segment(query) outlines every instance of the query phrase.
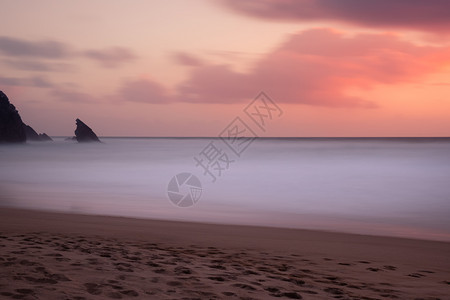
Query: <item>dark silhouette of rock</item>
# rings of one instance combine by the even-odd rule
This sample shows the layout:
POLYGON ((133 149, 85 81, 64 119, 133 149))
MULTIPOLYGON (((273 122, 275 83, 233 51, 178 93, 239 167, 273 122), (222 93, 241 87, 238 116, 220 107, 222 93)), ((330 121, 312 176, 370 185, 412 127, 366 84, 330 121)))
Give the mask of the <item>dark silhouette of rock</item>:
POLYGON ((53 141, 53 139, 45 133, 41 133, 43 134, 39 134, 40 140, 41 141, 53 141))
POLYGON ((100 142, 100 141, 97 136, 90 127, 85 124, 85 123, 78 119, 76 119, 76 123, 77 127, 75 131, 75 135, 78 142, 100 142))
POLYGON ((44 133, 42 134, 38 134, 31 126, 24 124, 23 125, 25 132, 27 141, 53 141, 48 135, 44 133))
POLYGON ((19 114, 14 105, 10 104, 8 97, 0 90, 0 142, 21 143, 26 141, 26 136, 22 120, 19 114))
POLYGON ((39 135, 31 126, 24 124, 23 125, 27 141, 40 141, 40 139, 39 135))

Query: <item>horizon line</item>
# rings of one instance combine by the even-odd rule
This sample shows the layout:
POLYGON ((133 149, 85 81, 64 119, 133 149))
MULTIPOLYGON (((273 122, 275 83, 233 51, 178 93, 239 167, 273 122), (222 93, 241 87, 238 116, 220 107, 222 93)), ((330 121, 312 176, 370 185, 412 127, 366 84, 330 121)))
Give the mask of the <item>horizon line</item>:
MULTIPOLYGON (((257 136, 256 139, 419 139, 417 138, 426 139, 445 139, 450 138, 450 136, 257 136)), ((219 139, 222 137, 214 136, 97 136, 100 138, 143 138, 181 138, 191 139, 195 138, 200 139, 219 139)), ((67 136, 53 135, 49 137, 58 138, 70 138, 73 136, 67 136)))

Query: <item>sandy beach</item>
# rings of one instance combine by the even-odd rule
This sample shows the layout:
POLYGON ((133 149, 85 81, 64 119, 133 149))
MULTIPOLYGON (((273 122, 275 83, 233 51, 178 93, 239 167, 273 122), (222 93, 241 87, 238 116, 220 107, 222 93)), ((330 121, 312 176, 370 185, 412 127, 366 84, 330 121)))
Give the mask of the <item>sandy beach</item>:
POLYGON ((163 221, 67 214, 0 208, 0 298, 8 299, 254 299, 447 299, 450 294, 450 243, 443 242, 359 235, 303 230, 163 221))
POLYGON ((345 0, 252 0, 54 1, 1 1, 0 25, 0 300, 94 300, 105 299, 184 300, 349 299, 450 300, 450 41, 450 0, 387 0, 367 1, 345 0))

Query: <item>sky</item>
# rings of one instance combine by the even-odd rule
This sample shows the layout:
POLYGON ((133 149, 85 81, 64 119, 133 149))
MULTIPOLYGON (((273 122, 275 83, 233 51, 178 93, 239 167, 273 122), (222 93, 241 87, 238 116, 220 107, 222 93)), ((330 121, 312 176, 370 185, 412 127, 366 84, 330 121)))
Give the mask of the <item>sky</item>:
POLYGON ((252 127, 243 110, 263 91, 283 111, 282 115, 273 118, 265 131, 255 132, 260 136, 339 137, 450 136, 450 0, 383 0, 371 1, 349 0, 189 0, 156 0, 112 1, 100 0, 62 1, 54 0, 28 1, 0 0, 2 11, 0 19, 0 88, 17 108, 23 120, 37 131, 54 136, 72 136, 75 129, 75 119, 80 118, 100 136, 216 136, 238 116, 252 127))

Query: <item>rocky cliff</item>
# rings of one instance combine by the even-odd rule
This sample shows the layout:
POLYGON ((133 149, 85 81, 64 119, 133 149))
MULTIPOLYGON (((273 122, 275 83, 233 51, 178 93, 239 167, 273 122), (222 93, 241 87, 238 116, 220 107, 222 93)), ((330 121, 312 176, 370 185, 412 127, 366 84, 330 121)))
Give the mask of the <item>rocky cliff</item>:
POLYGON ((26 135, 22 120, 19 114, 14 105, 10 104, 8 97, 0 90, 0 142, 21 143, 26 141, 26 135))

